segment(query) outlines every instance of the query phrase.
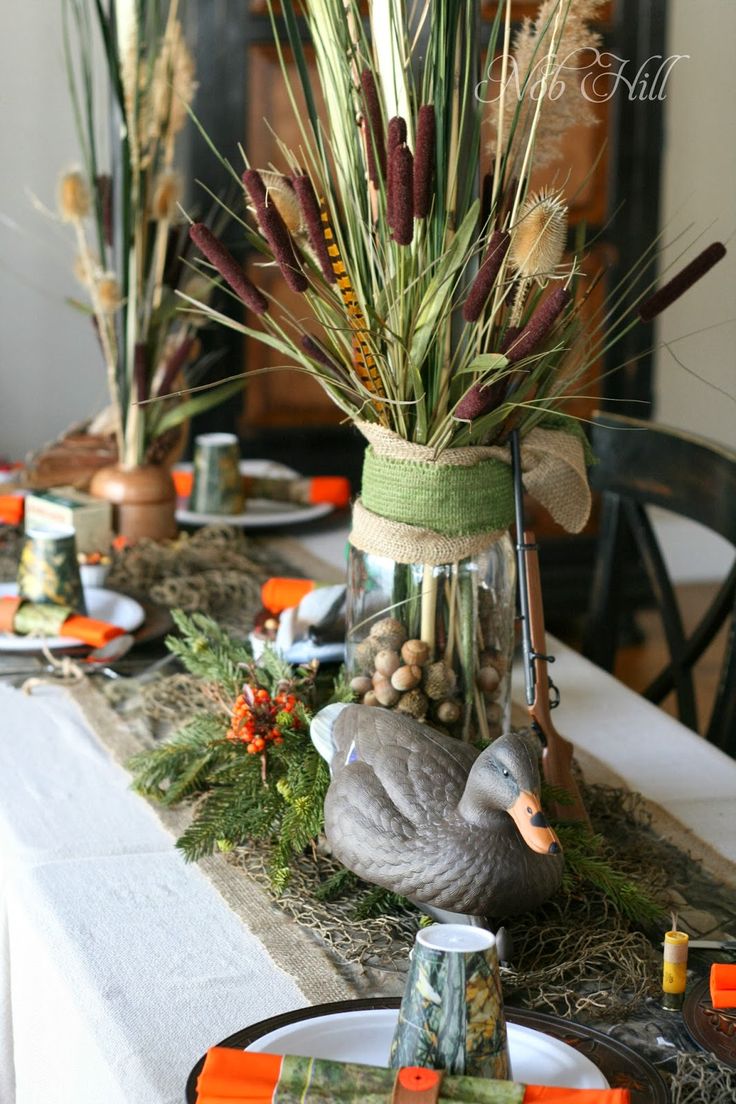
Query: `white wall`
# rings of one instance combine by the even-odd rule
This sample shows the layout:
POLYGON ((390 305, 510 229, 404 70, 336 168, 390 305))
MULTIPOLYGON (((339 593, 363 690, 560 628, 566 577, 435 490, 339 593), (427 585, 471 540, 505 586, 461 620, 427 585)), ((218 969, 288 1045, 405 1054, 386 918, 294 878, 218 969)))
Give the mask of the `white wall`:
MULTIPOLYGON (((736 448, 736 225, 736 68, 732 57, 736 36, 736 0, 670 0, 668 54, 690 54, 673 68, 666 98, 662 225, 673 235, 691 224, 704 234, 687 259, 715 238, 725 242, 729 251, 725 259, 659 319, 658 340, 671 345, 675 354, 702 381, 677 364, 666 348, 661 348, 656 357, 656 420, 736 448)), ((668 559, 680 579, 705 579, 724 575, 731 560, 730 546, 697 528, 660 514, 658 526, 668 559)))
POLYGON ((66 229, 34 210, 25 189, 30 189, 49 206, 55 208, 55 183, 59 171, 78 160, 76 139, 69 103, 61 43, 60 0, 0 0, 0 13, 5 16, 0 41, 0 456, 18 458, 35 445, 55 436, 69 424, 103 405, 105 390, 100 356, 89 320, 64 304, 64 296, 79 293, 70 271, 75 256, 66 229))

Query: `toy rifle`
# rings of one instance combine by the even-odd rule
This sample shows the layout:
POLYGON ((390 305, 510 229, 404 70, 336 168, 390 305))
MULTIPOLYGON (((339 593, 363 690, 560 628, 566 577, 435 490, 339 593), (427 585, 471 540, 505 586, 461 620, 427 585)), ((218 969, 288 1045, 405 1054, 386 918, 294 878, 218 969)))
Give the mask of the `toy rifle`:
POLYGON ((590 822, 571 767, 573 744, 559 734, 552 723, 551 710, 559 701, 559 694, 548 673, 548 665, 555 658, 547 654, 538 552, 533 531, 525 529, 524 518, 523 489, 519 434, 516 429, 510 436, 514 482, 516 525, 516 543, 525 674, 526 699, 533 726, 543 739, 544 746, 542 761, 544 777, 549 784, 566 790, 571 800, 570 804, 550 804, 550 811, 559 819, 585 822, 590 827, 590 822), (553 704, 550 697, 550 689, 555 689, 556 698, 553 704))

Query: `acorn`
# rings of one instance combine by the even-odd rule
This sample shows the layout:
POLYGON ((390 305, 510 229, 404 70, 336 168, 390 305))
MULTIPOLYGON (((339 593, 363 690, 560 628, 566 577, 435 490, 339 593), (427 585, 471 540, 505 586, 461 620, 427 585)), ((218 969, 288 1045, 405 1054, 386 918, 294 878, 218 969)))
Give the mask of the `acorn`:
POLYGON ((495 666, 482 666, 476 675, 476 682, 480 690, 488 694, 493 693, 499 686, 501 677, 499 672, 495 666))
POLYGON ((389 708, 394 706, 398 703, 400 696, 399 691, 392 685, 391 681, 383 676, 374 677, 373 688, 373 693, 375 697, 380 705, 389 708))
POLYGON ((493 725, 500 725, 503 714, 502 706, 496 702, 489 702, 486 706, 486 717, 489 723, 493 725))
POLYGON ((379 704, 375 691, 368 691, 365 695, 363 699, 362 704, 366 706, 378 706, 379 704))
POLYGON ((400 667, 392 674, 391 683, 394 688, 399 691, 409 691, 418 686, 421 681, 422 673, 421 668, 417 665, 408 665, 400 667))
POLYGON ((401 661, 398 652, 387 648, 383 648, 375 654, 374 663, 375 671, 389 679, 400 666, 401 661))
POLYGON ((351 680, 350 685, 351 690, 356 694, 361 697, 372 689, 372 682, 370 678, 366 676, 356 676, 351 680))
POLYGON ((425 694, 419 689, 412 689, 402 695, 400 700, 396 706, 396 710, 409 715, 422 722, 426 717, 428 706, 428 700, 425 694))
POLYGON ((370 638, 378 642, 379 648, 387 648, 398 652, 407 637, 406 628, 395 618, 385 618, 374 623, 370 630, 370 638))
POLYGON ((378 649, 374 640, 368 637, 357 646, 354 653, 354 662, 357 669, 364 674, 370 674, 373 670, 373 666, 375 655, 378 649))
POLYGON ((424 669, 424 689, 429 698, 438 701, 448 697, 453 691, 455 687, 455 674, 442 660, 429 664, 424 669))
POLYGON ((417 665, 422 666, 427 663, 430 657, 430 648, 424 641, 417 639, 410 639, 405 642, 401 650, 401 657, 407 665, 417 665))
POLYGON ((462 714, 462 708, 460 703, 449 699, 440 702, 436 710, 437 719, 444 724, 451 725, 459 721, 462 714))

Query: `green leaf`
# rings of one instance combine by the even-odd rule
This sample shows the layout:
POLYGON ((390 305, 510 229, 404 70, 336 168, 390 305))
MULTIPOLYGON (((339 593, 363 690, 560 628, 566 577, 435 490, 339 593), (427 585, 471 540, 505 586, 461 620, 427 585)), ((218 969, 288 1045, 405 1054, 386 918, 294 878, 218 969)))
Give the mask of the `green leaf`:
POLYGON ((169 429, 179 425, 184 421, 227 400, 242 390, 245 382, 243 378, 226 384, 221 387, 201 393, 194 397, 184 401, 169 411, 161 418, 158 428, 159 435, 169 429))
POLYGON ((439 319, 448 308, 455 282, 454 278, 467 259, 467 251, 477 227, 479 200, 476 200, 469 210, 449 247, 442 257, 428 285, 417 313, 415 326, 409 351, 410 360, 416 369, 420 368, 429 347, 435 336, 439 319))
POLYGON ((470 362, 457 368, 454 375, 471 374, 486 374, 492 372, 500 372, 507 368, 509 364, 507 357, 499 353, 485 353, 477 356, 470 362))

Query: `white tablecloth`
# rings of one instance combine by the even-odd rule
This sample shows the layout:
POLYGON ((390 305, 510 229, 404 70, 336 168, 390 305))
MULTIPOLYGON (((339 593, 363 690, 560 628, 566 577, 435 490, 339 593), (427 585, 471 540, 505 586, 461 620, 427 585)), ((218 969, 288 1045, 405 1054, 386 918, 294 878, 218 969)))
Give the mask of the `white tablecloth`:
POLYGON ((184 863, 151 809, 129 790, 130 777, 112 762, 68 699, 54 690, 27 696, 0 686, 0 1104, 181 1104, 187 1073, 208 1046, 250 1022, 307 1003, 296 983, 278 968, 196 867, 184 863))
MULTIPOLYGON (((30 698, 0 685, 0 1104, 181 1104, 187 1072, 209 1045, 251 1022, 308 1003, 296 982, 278 967, 195 866, 185 866, 150 807, 129 790, 129 776, 111 761, 68 698, 47 689, 30 698)), ((562 705, 555 719, 561 732, 675 817, 700 839, 727 858, 736 860, 736 763, 555 640, 549 647, 558 657, 553 672, 562 690, 562 705)), ((311 551, 341 562, 345 535, 337 534, 311 551)))

